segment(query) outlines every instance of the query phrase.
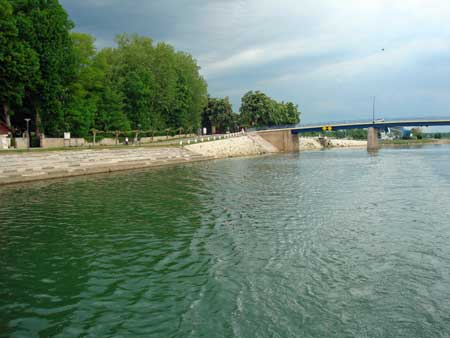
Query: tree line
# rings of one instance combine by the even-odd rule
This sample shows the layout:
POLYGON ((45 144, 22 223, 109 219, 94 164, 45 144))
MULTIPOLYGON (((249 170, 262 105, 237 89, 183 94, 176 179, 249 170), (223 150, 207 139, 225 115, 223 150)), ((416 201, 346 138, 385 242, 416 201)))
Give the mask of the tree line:
POLYGON ((233 113, 231 104, 228 97, 222 98, 208 98, 208 102, 203 114, 203 125, 214 130, 224 132, 227 130, 235 130, 240 127, 252 128, 255 127, 264 127, 276 125, 285 125, 298 124, 300 121, 300 112, 297 105, 290 102, 278 102, 272 99, 265 94, 259 91, 249 91, 241 98, 240 114, 233 113))
POLYGON ((116 46, 97 50, 95 46, 95 38, 89 34, 73 32, 74 25, 63 8, 57 0, 0 0, 0 97, 3 119, 10 128, 24 129, 24 118, 31 118, 32 127, 38 137, 42 134, 49 136, 61 136, 64 131, 70 131, 74 136, 85 137, 94 129, 105 131, 152 130, 176 129, 195 130, 202 126, 224 132, 244 126, 249 127, 278 124, 299 123, 299 110, 293 103, 279 103, 260 92, 248 92, 242 99, 240 114, 233 113, 229 98, 209 98, 206 82, 199 72, 200 68, 193 56, 178 50, 166 43, 155 43, 148 37, 124 34, 115 37, 116 46))

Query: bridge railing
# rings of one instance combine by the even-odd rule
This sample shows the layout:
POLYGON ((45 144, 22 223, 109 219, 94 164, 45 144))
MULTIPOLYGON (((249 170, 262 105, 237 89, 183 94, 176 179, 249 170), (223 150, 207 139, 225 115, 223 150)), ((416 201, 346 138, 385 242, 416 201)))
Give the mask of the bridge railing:
MULTIPOLYGON (((351 120, 329 121, 322 121, 311 123, 288 124, 284 125, 266 126, 262 126, 258 127, 248 128, 248 131, 256 131, 278 129, 299 128, 303 127, 324 126, 332 125, 353 124, 371 124, 373 121, 369 119, 367 120, 351 120)), ((375 119, 375 122, 385 122, 408 121, 415 121, 417 120, 422 121, 424 120, 429 121, 450 120, 450 113, 448 116, 418 117, 406 117, 384 118, 382 117, 375 119)))
MULTIPOLYGON (((370 118, 365 120, 351 120, 329 121, 322 121, 311 123, 300 123, 295 127, 299 127, 320 126, 325 125, 348 124, 368 124, 373 122, 370 118)), ((414 117, 397 117, 389 118, 379 117, 374 120, 377 121, 390 122, 399 121, 405 121, 424 120, 431 121, 446 120, 450 120, 450 114, 446 116, 414 117)))

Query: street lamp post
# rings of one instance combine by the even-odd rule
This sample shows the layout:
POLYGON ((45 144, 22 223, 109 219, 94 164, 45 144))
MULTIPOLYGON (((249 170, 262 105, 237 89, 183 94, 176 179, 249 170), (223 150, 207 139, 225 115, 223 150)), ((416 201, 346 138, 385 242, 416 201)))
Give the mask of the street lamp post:
POLYGON ((25 118, 27 129, 27 148, 29 151, 30 145, 30 138, 29 127, 29 123, 31 119, 29 118, 25 118))

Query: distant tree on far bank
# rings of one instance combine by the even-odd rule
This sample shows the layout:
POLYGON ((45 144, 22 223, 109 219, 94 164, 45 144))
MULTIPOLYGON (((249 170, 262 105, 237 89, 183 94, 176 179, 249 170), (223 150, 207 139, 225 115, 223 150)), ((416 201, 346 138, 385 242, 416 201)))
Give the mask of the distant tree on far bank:
POLYGON ((420 128, 413 128, 411 129, 411 133, 415 138, 419 139, 422 139, 423 138, 422 129, 420 128))
POLYGON ((216 98, 208 97, 208 101, 207 105, 204 109, 202 115, 202 126, 207 128, 209 132, 215 132, 224 133, 228 131, 233 132, 237 130, 239 126, 239 115, 234 113, 233 113, 231 104, 228 97, 222 98, 216 98))
POLYGON ((368 134, 368 133, 367 129, 350 129, 345 132, 346 137, 357 140, 367 140, 368 134))
POLYGON ((272 99, 265 94, 259 91, 249 91, 242 97, 241 102, 240 113, 241 121, 245 126, 250 127, 271 126, 275 125, 296 124, 300 122, 300 113, 297 106, 290 102, 285 103, 283 102, 280 103, 272 99))
POLYGON ((322 136, 326 136, 332 138, 337 138, 341 139, 345 138, 357 140, 367 140, 367 133, 368 135, 367 129, 350 129, 346 130, 336 130, 324 132, 310 132, 301 134, 302 136, 317 137, 322 136))

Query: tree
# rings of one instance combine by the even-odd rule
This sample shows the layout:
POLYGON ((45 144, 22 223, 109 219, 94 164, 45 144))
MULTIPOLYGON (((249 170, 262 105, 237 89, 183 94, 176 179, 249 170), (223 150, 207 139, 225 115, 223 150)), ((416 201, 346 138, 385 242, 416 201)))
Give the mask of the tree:
POLYGON ((249 90, 242 98, 240 111, 241 113, 241 119, 244 124, 250 127, 256 127, 277 125, 290 124, 296 124, 300 122, 298 106, 290 102, 285 103, 283 102, 279 103, 269 97, 265 94, 259 91, 254 92, 249 90))
POLYGON ((70 33, 73 49, 73 54, 75 66, 74 71, 74 81, 68 87, 68 93, 64 108, 64 130, 70 130, 76 137, 83 137, 88 135, 89 131, 93 124, 94 116, 97 109, 97 103, 98 99, 96 90, 99 86, 100 76, 93 66, 93 62, 96 52, 94 45, 95 40, 90 34, 76 33, 70 33))
POLYGON ((65 120, 66 128, 72 132, 76 136, 83 137, 87 136, 91 128, 104 131, 117 130, 127 131, 131 128, 128 120, 123 111, 124 107, 122 93, 116 88, 116 84, 112 80, 112 51, 108 48, 97 53, 95 46, 95 38, 88 34, 73 32, 71 35, 76 65, 75 74, 75 80, 69 87, 68 101, 65 110, 65 120))
POLYGON ((130 130, 130 123, 124 111, 124 96, 117 84, 113 79, 113 63, 114 53, 111 48, 106 48, 99 52, 95 57, 93 63, 93 69, 97 75, 97 80, 95 89, 91 89, 97 93, 97 109, 94 115, 94 128, 100 130, 106 131, 121 130, 126 131, 130 130))
POLYGON ((123 34, 118 36, 116 40, 118 47, 111 52, 113 75, 112 79, 124 96, 124 110, 133 128, 139 125, 144 129, 148 128, 161 130, 168 128, 175 129, 181 127, 186 128, 195 128, 200 126, 201 114, 207 99, 207 85, 199 73, 199 67, 189 54, 174 51, 172 46, 162 43, 154 46, 151 39, 139 36, 123 34))
POLYGON ((18 107, 21 105, 26 90, 32 88, 35 82, 39 67, 37 55, 26 42, 20 40, 15 18, 13 12, 13 8, 7 0, 0 0, 0 99, 3 112, 3 119, 11 130, 12 126, 10 117, 11 113, 10 109, 12 105, 18 107))
POLYGON ((223 133, 231 130, 235 130, 237 126, 237 119, 235 115, 232 110, 232 106, 230 102, 228 97, 222 98, 214 98, 208 97, 208 105, 204 108, 202 116, 202 125, 207 128, 211 132, 217 131, 223 133))
POLYGON ((347 137, 354 139, 361 140, 367 140, 367 136, 368 132, 366 129, 349 129, 351 130, 347 130, 347 137))
POLYGON ((117 47, 104 49, 98 52, 95 47, 95 38, 89 34, 70 32, 74 26, 57 0, 0 0, 0 99, 3 109, 3 117, 10 126, 11 107, 18 111, 13 122, 22 123, 23 117, 36 116, 33 120, 38 137, 43 132, 50 136, 60 135, 64 131, 71 131, 74 136, 85 137, 91 128, 103 130, 127 130, 131 128, 152 129, 193 129, 200 126, 202 112, 207 102, 207 86, 205 80, 201 77, 197 63, 189 54, 175 51, 169 44, 159 43, 155 46, 150 38, 124 34, 116 36, 117 47))
POLYGON ((144 130, 152 126, 163 127, 160 122, 161 118, 155 113, 155 79, 152 70, 153 47, 151 38, 142 37, 135 35, 130 36, 125 33, 116 37, 117 48, 111 50, 112 76, 112 80, 123 95, 124 99, 124 111, 130 123, 132 128, 136 129, 140 125, 144 130))
POLYGON ((181 107, 176 103, 177 89, 179 89, 181 96, 179 99, 186 99, 186 92, 183 91, 184 88, 177 88, 177 70, 175 66, 175 53, 173 47, 164 43, 160 43, 153 49, 152 66, 152 73, 155 81, 152 108, 153 112, 158 116, 163 117, 160 121, 162 127, 176 128, 183 125, 184 119, 184 109, 176 109, 181 107))
POLYGON ((249 91, 242 97, 240 110, 242 122, 246 125, 250 127, 261 126, 269 125, 273 109, 273 103, 268 96, 263 93, 258 91, 254 92, 253 91, 249 91))
POLYGON ((35 53, 39 61, 39 69, 36 82, 28 91, 26 97, 26 104, 29 111, 33 111, 35 115, 36 132, 38 136, 43 132, 53 135, 60 134, 65 127, 63 107, 68 93, 68 85, 74 80, 75 66, 72 44, 69 33, 73 26, 66 13, 57 0, 10 0, 13 6, 13 10, 19 34, 19 40, 27 44, 35 53))
POLYGON ((423 137, 422 131, 421 128, 412 128, 411 130, 411 134, 418 139, 422 139, 423 137))
POLYGON ((177 52, 175 56, 177 73, 178 78, 177 83, 177 95, 176 108, 179 119, 179 123, 185 128, 195 129, 201 127, 203 109, 208 104, 207 86, 206 82, 200 74, 200 68, 190 54, 182 52, 177 52))
POLYGON ((298 109, 298 105, 295 105, 291 102, 286 102, 288 103, 283 103, 286 113, 284 120, 286 124, 298 124, 300 121, 300 112, 298 109))

